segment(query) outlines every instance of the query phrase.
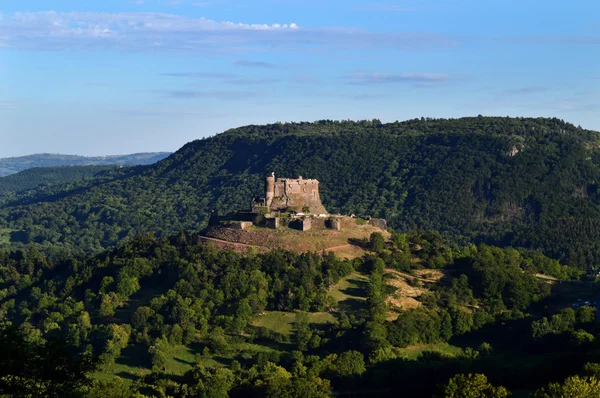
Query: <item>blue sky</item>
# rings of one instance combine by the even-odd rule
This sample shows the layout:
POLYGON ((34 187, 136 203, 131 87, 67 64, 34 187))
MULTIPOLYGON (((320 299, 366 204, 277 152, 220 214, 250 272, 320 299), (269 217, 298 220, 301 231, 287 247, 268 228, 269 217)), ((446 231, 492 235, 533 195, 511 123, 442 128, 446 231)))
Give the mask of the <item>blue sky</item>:
POLYGON ((2 0, 0 7, 0 158, 42 152, 99 155, 151 151, 176 150, 187 142, 245 124, 261 124, 282 121, 311 121, 321 119, 359 119, 404 120, 419 117, 457 117, 475 115, 559 117, 582 127, 600 130, 600 3, 596 0, 559 1, 521 0, 413 0, 402 1, 332 0, 112 0, 94 1, 2 0))

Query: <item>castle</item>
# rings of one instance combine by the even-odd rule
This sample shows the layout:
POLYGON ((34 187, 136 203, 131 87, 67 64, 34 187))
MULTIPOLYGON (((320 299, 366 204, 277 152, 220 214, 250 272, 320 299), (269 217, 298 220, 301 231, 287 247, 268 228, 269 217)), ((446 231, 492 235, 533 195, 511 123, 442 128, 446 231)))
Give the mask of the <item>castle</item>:
MULTIPOLYGON (((305 179, 300 175, 298 179, 282 178, 275 179, 275 174, 273 173, 265 179, 264 197, 252 199, 250 211, 240 211, 220 218, 215 212, 211 217, 209 224, 213 226, 220 226, 222 221, 226 227, 232 229, 245 230, 253 226, 276 229, 285 227, 305 231, 312 229, 330 229, 339 231, 343 228, 352 227, 358 225, 353 216, 330 215, 321 202, 319 191, 319 181, 312 179, 305 179)), ((365 222, 385 230, 387 226, 386 220, 380 219, 373 219, 368 217, 365 222)))
POLYGON ((276 179, 273 173, 265 179, 265 194, 264 198, 255 199, 252 204, 253 211, 259 211, 266 213, 285 211, 293 211, 297 213, 324 215, 328 214, 321 201, 319 193, 319 181, 314 179, 303 179, 301 175, 298 179, 280 178, 276 179))

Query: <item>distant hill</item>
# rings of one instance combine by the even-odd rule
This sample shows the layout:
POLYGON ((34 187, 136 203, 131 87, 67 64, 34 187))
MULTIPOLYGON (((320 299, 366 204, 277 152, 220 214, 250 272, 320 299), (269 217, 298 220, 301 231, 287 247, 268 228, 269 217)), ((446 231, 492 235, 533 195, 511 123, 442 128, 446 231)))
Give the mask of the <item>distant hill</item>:
POLYGON ((313 123, 290 123, 243 127, 189 143, 168 158, 154 165, 131 169, 125 168, 100 179, 79 182, 73 187, 56 186, 32 192, 0 205, 0 241, 22 242, 75 251, 96 252, 141 233, 150 232, 158 236, 167 236, 183 231, 197 231, 205 227, 211 210, 217 210, 220 214, 249 207, 251 198, 262 194, 265 175, 273 171, 278 176, 315 178, 320 181, 321 198, 326 209, 333 213, 364 215, 388 219, 388 225, 398 230, 422 228, 439 231, 454 244, 463 245, 472 242, 540 249, 558 259, 583 268, 600 263, 600 133, 578 127, 555 118, 470 117, 458 119, 421 119, 384 124, 378 121, 321 121, 313 123))
POLYGON ((49 167, 37 167, 25 170, 8 176, 0 177, 0 197, 28 190, 45 185, 52 185, 56 184, 69 183, 95 177, 100 173, 116 169, 124 166, 108 165, 101 166, 71 166, 49 167))
POLYGON ((119 165, 123 166, 134 165, 147 165, 155 163, 169 156, 171 154, 163 151, 156 153, 140 153, 125 155, 121 155, 94 157, 88 157, 72 155, 50 154, 37 154, 25 156, 8 158, 0 158, 0 177, 6 176, 12 174, 31 168, 40 167, 74 166, 105 165, 119 165))

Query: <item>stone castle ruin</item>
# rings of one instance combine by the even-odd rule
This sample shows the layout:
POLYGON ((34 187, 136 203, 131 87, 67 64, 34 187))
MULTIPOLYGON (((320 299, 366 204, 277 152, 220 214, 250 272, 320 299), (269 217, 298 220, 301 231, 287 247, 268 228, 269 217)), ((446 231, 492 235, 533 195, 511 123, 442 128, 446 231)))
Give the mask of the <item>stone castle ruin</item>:
POLYGON ((303 179, 301 175, 298 179, 281 178, 275 179, 274 172, 272 175, 267 177, 265 181, 265 194, 264 198, 255 199, 252 204, 253 210, 263 211, 267 213, 281 211, 288 212, 292 211, 297 213, 310 214, 328 214, 321 201, 319 194, 319 181, 314 179, 303 179))
MULTIPOLYGON (((265 190, 264 197, 255 198, 252 202, 250 211, 239 212, 220 219, 216 214, 211 215, 210 225, 217 225, 223 220, 229 228, 245 230, 253 226, 275 229, 286 227, 304 231, 312 229, 326 229, 337 230, 356 225, 356 221, 353 216, 330 215, 321 202, 319 191, 319 181, 312 179, 305 179, 300 175, 298 179, 282 178, 275 178, 275 174, 273 173, 265 179, 265 190)), ((365 221, 384 230, 388 227, 386 221, 382 219, 373 219, 369 217, 365 221)))

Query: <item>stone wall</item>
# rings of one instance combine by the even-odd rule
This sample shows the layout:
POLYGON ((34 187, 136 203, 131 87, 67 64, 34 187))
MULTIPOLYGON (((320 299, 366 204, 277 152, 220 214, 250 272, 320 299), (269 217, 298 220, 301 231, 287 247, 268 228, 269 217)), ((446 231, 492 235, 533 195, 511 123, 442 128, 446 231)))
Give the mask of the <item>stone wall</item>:
MULTIPOLYGON (((328 214, 321 202, 319 191, 319 181, 312 179, 304 179, 300 177, 297 179, 279 178, 273 183, 267 182, 265 196, 269 198, 268 202, 272 211, 277 211, 284 210, 291 208, 298 212, 305 212, 306 207, 311 214, 328 214), (272 193, 267 191, 273 189, 272 193)), ((267 177, 270 180, 274 177, 267 177)))
POLYGON ((281 219, 277 217, 273 217, 275 218, 267 218, 266 221, 266 227, 272 229, 276 229, 280 227, 281 225, 281 219))
POLYGON ((312 218, 311 221, 311 225, 313 229, 325 229, 326 227, 326 219, 324 218, 312 218))
POLYGON ((230 224, 230 228, 232 229, 241 230, 245 230, 251 227, 254 224, 251 222, 242 221, 238 222, 233 222, 230 224))
POLYGON ((384 219, 377 219, 373 218, 369 220, 369 224, 379 228, 384 231, 387 230, 387 221, 384 219))
POLYGON ((340 230, 342 229, 342 220, 337 218, 326 219, 325 224, 326 228, 339 231, 340 230))
POLYGON ((302 231, 306 231, 311 229, 312 227, 312 220, 309 218, 305 218, 303 219, 298 219, 290 222, 289 227, 295 229, 302 231))

